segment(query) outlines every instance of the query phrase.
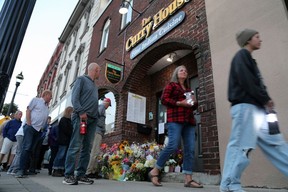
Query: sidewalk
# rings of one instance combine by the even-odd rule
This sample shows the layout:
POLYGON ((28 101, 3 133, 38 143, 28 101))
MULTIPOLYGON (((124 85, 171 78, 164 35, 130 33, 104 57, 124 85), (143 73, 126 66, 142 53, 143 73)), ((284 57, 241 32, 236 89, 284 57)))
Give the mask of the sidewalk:
MULTIPOLYGON (((173 192, 177 191, 186 192, 219 192, 219 186, 215 185, 205 185, 203 189, 185 188, 182 183, 162 182, 164 187, 155 187, 149 182, 116 181, 112 180, 100 179, 95 181, 93 185, 87 185, 81 184, 73 186, 69 185, 62 184, 63 177, 55 177, 49 176, 46 169, 40 171, 42 173, 24 178, 15 178, 14 176, 8 175, 4 172, 1 172, 0 181, 0 192, 77 192, 81 191, 86 192, 173 192)), ((248 192, 287 192, 287 189, 272 189, 250 188, 244 188, 248 192)))

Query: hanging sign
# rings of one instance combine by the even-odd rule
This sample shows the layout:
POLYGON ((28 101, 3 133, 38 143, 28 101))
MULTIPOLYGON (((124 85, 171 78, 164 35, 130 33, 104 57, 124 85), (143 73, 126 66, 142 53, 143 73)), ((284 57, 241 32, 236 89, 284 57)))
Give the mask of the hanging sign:
POLYGON ((122 77, 122 68, 109 63, 106 63, 106 68, 105 73, 106 79, 110 82, 114 84, 118 83, 120 81, 122 77))

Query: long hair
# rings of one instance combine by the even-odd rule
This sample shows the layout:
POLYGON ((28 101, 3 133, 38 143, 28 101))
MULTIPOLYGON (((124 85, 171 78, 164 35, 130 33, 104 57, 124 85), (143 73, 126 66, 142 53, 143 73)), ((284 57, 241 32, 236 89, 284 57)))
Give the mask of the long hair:
POLYGON ((65 108, 63 115, 63 117, 70 118, 71 118, 71 115, 73 111, 73 107, 69 106, 65 108))
MULTIPOLYGON (((187 71, 187 68, 183 65, 179 65, 181 66, 176 67, 172 75, 170 82, 172 82, 179 83, 178 76, 178 72, 181 68, 185 68, 187 71)), ((186 87, 187 88, 191 87, 189 85, 189 81, 187 77, 184 82, 184 84, 186 87)))

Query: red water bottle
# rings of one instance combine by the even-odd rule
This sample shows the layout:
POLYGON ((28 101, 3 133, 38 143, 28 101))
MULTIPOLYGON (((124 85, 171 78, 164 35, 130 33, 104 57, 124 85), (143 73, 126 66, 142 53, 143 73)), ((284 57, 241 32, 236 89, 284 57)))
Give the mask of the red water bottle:
POLYGON ((87 132, 87 126, 86 121, 83 121, 83 119, 80 123, 80 133, 81 135, 85 135, 87 132))

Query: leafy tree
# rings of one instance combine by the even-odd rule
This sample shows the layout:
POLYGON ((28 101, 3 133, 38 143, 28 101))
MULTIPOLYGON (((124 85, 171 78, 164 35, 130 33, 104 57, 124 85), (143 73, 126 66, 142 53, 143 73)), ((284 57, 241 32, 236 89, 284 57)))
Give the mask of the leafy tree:
MULTIPOLYGON (((3 108, 2 109, 2 114, 5 116, 9 115, 8 113, 7 115, 9 107, 11 103, 7 104, 8 103, 4 104, 3 108)), ((15 113, 18 109, 18 105, 17 105, 13 103, 13 105, 11 109, 10 113, 15 113)))

